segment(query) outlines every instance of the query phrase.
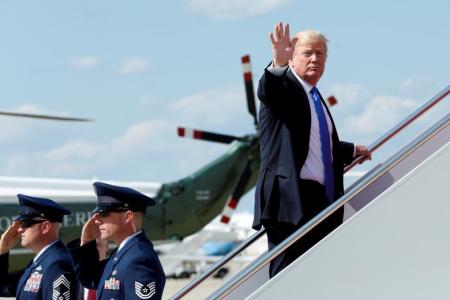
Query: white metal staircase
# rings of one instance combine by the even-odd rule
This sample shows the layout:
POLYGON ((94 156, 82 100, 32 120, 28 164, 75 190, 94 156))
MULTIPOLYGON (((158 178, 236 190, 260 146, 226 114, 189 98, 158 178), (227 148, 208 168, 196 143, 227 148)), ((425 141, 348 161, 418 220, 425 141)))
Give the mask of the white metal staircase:
MULTIPOLYGON (((328 299, 333 295, 341 295, 333 299, 408 299, 412 297, 399 297, 400 293, 408 292, 403 287, 407 282, 415 284, 410 287, 411 296, 419 286, 426 288, 427 283, 418 284, 418 280, 424 280, 426 276, 434 279, 438 285, 439 279, 450 283, 450 251, 447 251, 448 260, 440 250, 438 257, 446 267, 437 274, 445 278, 433 278, 431 270, 426 266, 438 266, 437 262, 425 263, 416 255, 418 265, 423 265, 423 272, 412 272, 417 267, 412 264, 398 264, 399 268, 394 268, 396 260, 403 261, 407 247, 396 243, 408 239, 404 245, 418 248, 417 255, 423 254, 422 248, 428 250, 425 261, 433 256, 433 248, 441 242, 448 242, 443 249, 450 250, 450 161, 449 157, 450 125, 450 114, 448 111, 444 117, 401 149, 389 159, 377 166, 347 189, 345 195, 271 251, 264 254, 210 295, 209 299, 267 299, 277 297, 281 299, 328 299), (271 260, 333 212, 346 204, 345 223, 271 280, 268 277, 268 265, 271 260), (385 296, 390 287, 397 288, 397 297, 391 298, 385 296), (379 290, 380 293, 367 293, 378 296, 372 298, 365 294, 361 294, 363 290, 379 290), (431 242, 420 237, 427 234, 430 239, 441 237, 439 241, 431 242), (440 210, 436 215, 441 221, 434 220, 434 210, 440 210), (364 261, 380 269, 371 269, 364 261), (414 276, 410 280, 406 280, 406 275, 414 276), (378 234, 378 230, 384 230, 385 234, 378 234), (448 201, 448 207, 440 206, 448 201), (406 230, 397 232, 397 227, 406 230), (439 228, 435 228, 436 224, 443 224, 439 228), (410 212, 409 207, 418 209, 410 212), (385 279, 394 280, 390 284, 385 279), (295 294, 289 293, 295 288, 295 294), (360 291, 352 293, 352 289, 360 291), (406 273, 401 275, 401 269, 406 273), (355 294, 354 298, 347 297, 355 294), (424 219, 425 215, 431 219, 424 219)), ((369 147, 369 150, 374 151, 438 102, 443 100, 450 92, 450 86, 446 88, 369 147)), ((243 244, 170 298, 181 299, 210 275, 265 233, 261 230, 243 244)), ((441 299, 434 297, 420 297, 414 299, 441 299)), ((441 293, 447 300, 450 293, 441 293)))

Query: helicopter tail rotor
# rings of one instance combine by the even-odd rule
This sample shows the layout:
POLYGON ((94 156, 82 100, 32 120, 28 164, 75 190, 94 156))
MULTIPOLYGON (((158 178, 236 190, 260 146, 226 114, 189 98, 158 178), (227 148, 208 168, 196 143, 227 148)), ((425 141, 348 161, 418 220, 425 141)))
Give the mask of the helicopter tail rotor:
MULTIPOLYGON (((250 60, 250 55, 245 55, 241 57, 241 58, 245 87, 248 110, 253 117, 255 126, 258 127, 257 115, 256 110, 255 97, 253 85, 251 65, 250 60)), ((241 140, 242 138, 230 135, 223 134, 188 128, 182 127, 177 127, 178 136, 210 141, 228 144, 235 140, 241 140)))
MULTIPOLYGON (((222 223, 228 224, 231 218, 231 216, 235 210, 244 192, 245 187, 248 183, 251 177, 251 168, 252 157, 250 157, 246 165, 243 170, 236 186, 233 192, 230 196, 223 210, 221 218, 222 223)), ((246 95, 248 109, 249 113, 253 116, 254 124, 258 131, 258 121, 256 109, 254 88, 253 84, 251 63, 250 58, 248 54, 241 57, 242 66, 246 95)))
MULTIPOLYGON (((242 172, 232 193, 229 197, 223 210, 221 218, 221 223, 229 223, 231 216, 235 210, 252 176, 252 172, 251 168, 253 157, 250 156, 245 166, 242 170, 242 172)), ((258 132, 258 121, 256 109, 254 87, 252 77, 252 72, 250 60, 250 55, 243 55, 241 58, 247 103, 248 111, 252 116, 256 130, 258 132)), ((242 141, 248 138, 222 134, 200 130, 182 127, 178 127, 178 136, 185 137, 228 144, 236 140, 242 141)))
POLYGON ((234 212, 245 190, 245 187, 248 183, 251 177, 251 168, 252 157, 250 157, 245 166, 236 186, 235 187, 233 192, 230 196, 223 210, 221 218, 221 223, 228 224, 231 218, 231 216, 234 212))

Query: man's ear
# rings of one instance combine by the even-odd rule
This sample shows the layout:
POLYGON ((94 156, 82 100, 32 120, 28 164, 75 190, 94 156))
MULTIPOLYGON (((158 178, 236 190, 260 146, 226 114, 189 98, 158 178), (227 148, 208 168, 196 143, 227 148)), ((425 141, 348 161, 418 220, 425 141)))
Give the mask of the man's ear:
POLYGON ((51 229, 52 227, 52 223, 50 221, 46 221, 42 223, 41 224, 41 230, 43 234, 47 234, 51 229))
POLYGON ((129 210, 130 211, 126 211, 125 216, 125 222, 128 223, 132 223, 134 216, 134 212, 129 210))

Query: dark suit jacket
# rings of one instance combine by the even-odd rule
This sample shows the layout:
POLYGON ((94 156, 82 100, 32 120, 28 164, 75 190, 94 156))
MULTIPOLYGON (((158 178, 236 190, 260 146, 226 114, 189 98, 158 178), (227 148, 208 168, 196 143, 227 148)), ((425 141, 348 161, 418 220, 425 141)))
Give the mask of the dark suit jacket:
MULTIPOLYGON (((305 208, 306 204, 302 202, 299 185, 300 171, 307 157, 309 145, 311 122, 311 111, 306 93, 301 84, 289 68, 282 76, 275 76, 266 69, 264 74, 260 80, 258 90, 258 97, 261 102, 259 114, 261 163, 259 176, 256 184, 255 197, 255 210, 253 226, 256 230, 260 228, 263 220, 291 223, 297 225, 305 215, 305 208)), ((336 129, 330 113, 327 109, 333 125, 332 141, 333 145, 333 164, 335 183, 335 200, 343 194, 343 169, 345 164, 352 163, 354 144, 339 141, 336 129)))
POLYGON ((115 250, 108 259, 99 262, 95 240, 78 248, 75 241, 69 243, 69 247, 73 256, 78 277, 82 285, 87 288, 93 289, 97 289, 97 299, 161 299, 165 283, 165 276, 161 264, 152 244, 143 232, 131 238, 120 251, 115 250))
POLYGON ((70 254, 66 247, 61 241, 57 241, 42 253, 35 262, 31 261, 27 268, 15 274, 8 274, 8 265, 9 253, 0 256, 0 296, 14 296, 18 299, 76 299, 78 292, 78 283, 70 254))

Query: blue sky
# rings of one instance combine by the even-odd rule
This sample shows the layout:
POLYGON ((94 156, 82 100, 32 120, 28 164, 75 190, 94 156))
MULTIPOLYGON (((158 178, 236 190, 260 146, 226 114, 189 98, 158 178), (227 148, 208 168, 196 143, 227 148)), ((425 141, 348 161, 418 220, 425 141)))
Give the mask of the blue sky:
MULTIPOLYGON (((268 36, 277 21, 289 21, 292 32, 315 27, 330 39, 327 70, 318 87, 324 95, 336 95, 340 104, 332 109, 342 139, 370 144, 403 117, 448 85, 450 65, 449 17, 450 4, 449 0, 417 1, 345 1, 244 0, 105 1, 35 1, 5 0, 0 2, 0 109, 27 112, 48 113, 94 118, 97 122, 80 124, 0 118, 0 175, 76 178, 93 178, 166 182, 183 177, 224 152, 227 146, 211 143, 179 139, 176 135, 176 127, 180 125, 239 135, 253 132, 252 120, 247 113, 240 60, 240 55, 251 54, 255 84, 272 56, 268 36)), ((432 115, 421 119, 409 134, 395 141, 375 155, 378 162, 449 110, 448 99, 432 115)))

